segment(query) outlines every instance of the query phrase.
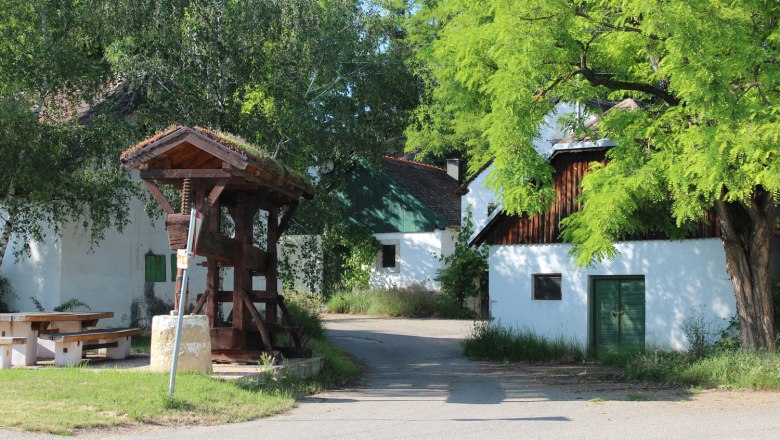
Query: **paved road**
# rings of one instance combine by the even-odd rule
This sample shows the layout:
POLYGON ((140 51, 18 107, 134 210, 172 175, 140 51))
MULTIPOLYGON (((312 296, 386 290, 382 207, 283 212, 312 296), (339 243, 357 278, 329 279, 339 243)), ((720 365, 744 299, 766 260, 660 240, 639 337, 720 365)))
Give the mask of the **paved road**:
POLYGON ((533 369, 495 366, 467 361, 460 356, 462 339, 471 326, 467 321, 393 320, 355 317, 329 319, 327 323, 332 340, 355 355, 366 368, 365 379, 355 389, 326 393, 310 398, 290 413, 248 423, 187 429, 168 429, 110 437, 114 439, 136 438, 153 439, 340 439, 498 439, 531 438, 569 439, 579 438, 652 439, 671 438, 780 439, 780 394, 707 392, 688 396, 665 390, 625 389, 597 382, 586 383, 549 381, 546 377, 557 370, 545 370, 543 378, 533 369), (627 401, 631 396, 644 401, 627 401))

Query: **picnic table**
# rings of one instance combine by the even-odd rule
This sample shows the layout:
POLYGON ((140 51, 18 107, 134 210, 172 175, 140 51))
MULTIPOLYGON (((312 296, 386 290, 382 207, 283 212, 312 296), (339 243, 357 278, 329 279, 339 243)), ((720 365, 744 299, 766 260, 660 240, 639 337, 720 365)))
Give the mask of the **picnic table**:
MULTIPOLYGON (((46 333, 74 333, 81 332, 85 329, 96 326, 99 319, 110 318, 114 316, 113 312, 23 312, 21 313, 0 313, 0 337, 25 338, 26 343, 13 345, 12 360, 12 365, 33 365, 37 362, 39 351, 39 335, 46 333)), ((53 346, 44 342, 41 347, 41 355, 54 358, 53 346)))

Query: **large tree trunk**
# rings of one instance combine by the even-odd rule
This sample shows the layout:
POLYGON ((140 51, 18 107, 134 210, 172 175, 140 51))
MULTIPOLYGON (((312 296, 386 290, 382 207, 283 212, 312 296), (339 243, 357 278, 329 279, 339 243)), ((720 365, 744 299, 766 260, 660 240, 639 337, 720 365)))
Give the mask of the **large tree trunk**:
POLYGON ((762 188, 757 188, 750 200, 749 205, 719 201, 715 205, 720 224, 726 259, 727 268, 735 291, 737 310, 740 327, 740 344, 743 349, 773 349, 775 345, 775 334, 773 322, 772 282, 770 272, 771 245, 773 240, 776 218, 775 206, 771 195, 762 188))

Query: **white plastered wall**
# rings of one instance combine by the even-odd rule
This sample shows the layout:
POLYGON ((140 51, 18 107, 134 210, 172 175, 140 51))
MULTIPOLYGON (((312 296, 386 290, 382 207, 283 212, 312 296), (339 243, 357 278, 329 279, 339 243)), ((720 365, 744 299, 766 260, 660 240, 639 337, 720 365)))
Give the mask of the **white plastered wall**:
POLYGON ((371 270, 369 285, 373 288, 379 288, 386 289, 395 287, 404 288, 417 285, 432 290, 437 290, 441 287, 434 280, 437 270, 442 266, 438 259, 439 255, 452 253, 454 249, 454 229, 448 228, 444 230, 436 230, 432 232, 410 233, 378 233, 373 236, 383 244, 395 244, 399 246, 397 252, 398 267, 394 269, 377 267, 377 262, 371 270))
POLYGON ((687 347, 687 341, 681 327, 685 318, 691 315, 693 308, 702 308, 706 321, 723 328, 736 311, 734 292, 725 267, 725 255, 720 238, 677 241, 639 241, 618 243, 617 247, 621 255, 613 260, 589 268, 575 269, 568 253, 571 248, 568 244, 534 245, 490 245, 490 279, 491 313, 500 325, 528 329, 549 337, 561 336, 575 340, 585 347, 588 341, 588 294, 590 277, 600 275, 644 275, 646 299, 646 345, 660 348, 680 350, 687 347), (540 273, 562 273, 562 297, 560 301, 532 300, 532 275, 540 273))
POLYGON ((461 219, 466 217, 469 209, 471 210, 472 220, 474 227, 473 231, 480 231, 486 222, 488 217, 488 206, 495 201, 496 197, 492 190, 486 188, 486 181, 487 177, 493 168, 491 166, 484 170, 471 181, 468 186, 468 191, 461 199, 461 219))
POLYGON ((22 254, 18 260, 14 254, 23 247, 13 236, 5 255, 0 271, 0 275, 8 279, 14 292, 14 296, 3 299, 8 303, 12 310, 21 311, 31 311, 35 310, 31 297, 36 299, 46 308, 51 308, 59 305, 61 242, 57 237, 49 233, 45 241, 30 243, 30 255, 22 254))

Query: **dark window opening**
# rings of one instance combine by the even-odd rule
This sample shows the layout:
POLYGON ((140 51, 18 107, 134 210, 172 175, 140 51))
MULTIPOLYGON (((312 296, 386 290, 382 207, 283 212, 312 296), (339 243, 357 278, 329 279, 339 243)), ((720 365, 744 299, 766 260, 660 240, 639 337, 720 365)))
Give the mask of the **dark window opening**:
POLYGON ((382 245, 382 268, 394 268, 396 265, 396 245, 382 245))
POLYGON ((561 274, 544 274, 542 275, 533 275, 534 283, 533 300, 562 300, 561 285, 561 274))

